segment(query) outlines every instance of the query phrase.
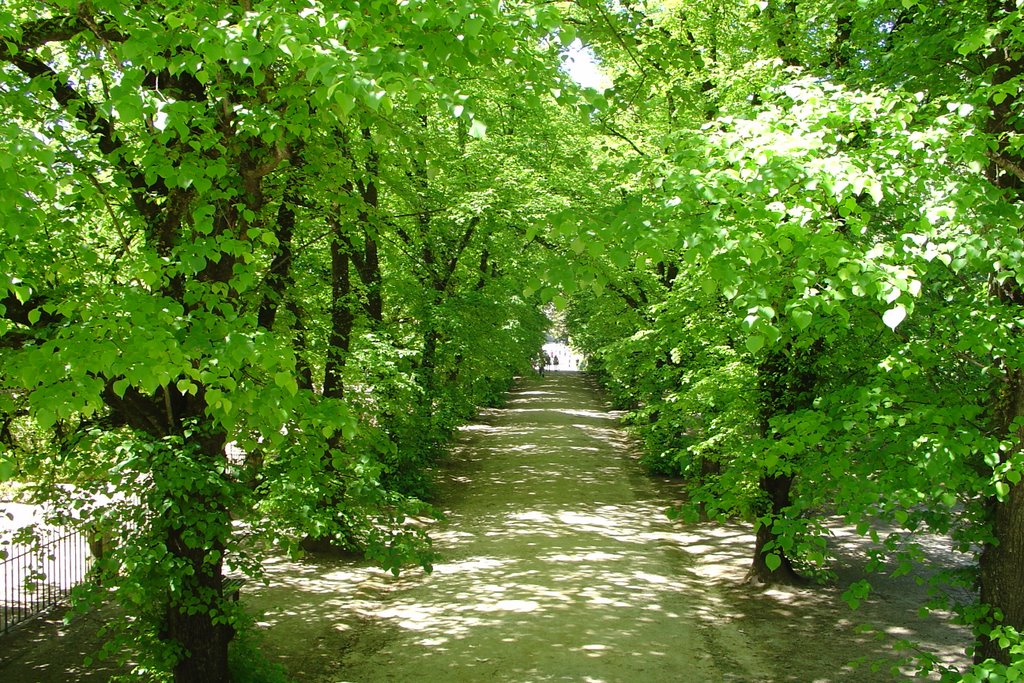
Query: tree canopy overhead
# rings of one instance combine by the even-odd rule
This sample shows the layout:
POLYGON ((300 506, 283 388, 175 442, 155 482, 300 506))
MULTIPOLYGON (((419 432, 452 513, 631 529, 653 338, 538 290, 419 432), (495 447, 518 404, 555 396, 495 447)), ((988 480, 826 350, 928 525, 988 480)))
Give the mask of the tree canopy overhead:
POLYGON ((802 581, 828 568, 824 509, 848 517, 868 533, 874 520, 952 535, 975 569, 963 581, 980 587, 978 603, 958 607, 978 635, 974 670, 950 675, 1019 677, 1024 649, 1024 491, 1021 487, 1024 398, 1018 272, 1022 252, 1021 9, 1014 0, 964 0, 936 5, 905 0, 439 2, 11 0, 0 11, 0 476, 25 481, 68 523, 122 539, 101 562, 98 596, 109 587, 140 616, 129 633, 148 653, 143 666, 183 681, 227 680, 227 646, 241 617, 222 589, 226 566, 256 575, 262 546, 314 550, 338 545, 363 551, 388 568, 431 563, 429 541, 413 518, 430 515, 429 468, 454 428, 528 369, 549 325, 542 306, 565 308, 567 329, 618 400, 630 408, 651 467, 688 478, 683 516, 745 515, 758 529, 751 574, 763 581, 802 581), (576 39, 593 51, 613 85, 604 92, 581 88, 560 67, 576 39))
POLYGON ((543 179, 552 169, 517 149, 516 129, 539 135, 554 126, 545 101, 564 78, 549 36, 560 20, 554 7, 492 2, 144 2, 6 3, 0 44, 3 169, 2 397, 4 473, 34 481, 41 499, 59 497, 83 527, 124 537, 101 563, 103 582, 144 617, 130 626, 149 654, 143 666, 173 671, 177 680, 226 680, 227 647, 239 614, 222 592, 224 567, 254 571, 254 546, 241 546, 231 519, 246 519, 267 543, 353 546, 395 569, 411 560, 429 566, 429 547, 407 516, 426 514, 423 469, 450 432, 479 403, 495 400, 543 340, 544 317, 522 291, 532 268, 518 235, 553 203, 529 199, 531 168, 543 179))
MULTIPOLYGON (((1019 535, 1018 308, 1017 272, 1020 252, 1020 11, 1016 3, 808 2, 663 2, 580 9, 570 17, 616 77, 598 130, 621 160, 620 201, 584 222, 581 234, 603 246, 590 254, 610 275, 611 293, 580 292, 569 303, 574 332, 623 404, 630 407, 652 467, 686 476, 693 484, 680 515, 748 515, 758 531, 751 573, 761 581, 802 581, 828 565, 821 509, 840 514, 866 531, 881 517, 909 530, 953 531, 959 551, 973 554, 979 571, 963 581, 980 587, 980 605, 959 607, 979 635, 974 676, 1015 675, 1021 626, 1019 535)), ((862 597, 863 584, 847 594, 852 603, 862 597)))

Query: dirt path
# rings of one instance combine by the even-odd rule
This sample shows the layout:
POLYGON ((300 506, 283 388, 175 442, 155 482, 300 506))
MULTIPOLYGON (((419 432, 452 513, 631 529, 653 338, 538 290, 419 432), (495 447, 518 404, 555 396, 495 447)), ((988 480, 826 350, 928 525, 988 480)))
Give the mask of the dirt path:
POLYGON ((267 654, 285 664, 296 680, 328 682, 547 681, 878 681, 893 680, 892 673, 848 666, 850 659, 891 656, 886 644, 854 631, 857 617, 872 619, 886 637, 918 637, 944 650, 954 662, 964 634, 933 619, 916 619, 917 600, 896 589, 888 598, 883 591, 858 614, 841 604, 837 588, 769 591, 738 585, 749 559, 750 538, 745 529, 716 526, 682 527, 664 518, 672 494, 641 473, 615 420, 588 379, 575 373, 550 373, 546 379, 528 382, 513 394, 507 408, 486 412, 480 422, 465 429, 446 471, 442 492, 448 520, 434 535, 443 559, 429 576, 414 572, 399 578, 337 560, 280 563, 271 568, 272 586, 248 596, 247 603, 262 614, 267 654))

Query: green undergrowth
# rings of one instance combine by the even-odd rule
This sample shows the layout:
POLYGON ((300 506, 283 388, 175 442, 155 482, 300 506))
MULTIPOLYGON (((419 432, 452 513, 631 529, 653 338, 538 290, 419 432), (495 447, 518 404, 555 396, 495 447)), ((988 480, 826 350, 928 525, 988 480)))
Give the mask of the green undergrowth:
POLYGON ((239 634, 232 642, 229 649, 229 669, 232 683, 297 683, 294 679, 290 678, 282 665, 269 661, 265 655, 261 652, 256 634, 249 629, 239 634))

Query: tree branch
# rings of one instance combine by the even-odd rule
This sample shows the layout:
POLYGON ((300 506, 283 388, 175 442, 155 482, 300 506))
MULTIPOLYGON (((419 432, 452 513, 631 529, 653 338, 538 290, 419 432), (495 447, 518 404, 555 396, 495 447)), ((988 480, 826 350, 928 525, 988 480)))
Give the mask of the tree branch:
POLYGON ((649 155, 640 149, 632 140, 622 133, 614 128, 603 118, 599 118, 599 120, 608 133, 623 140, 628 143, 635 152, 644 157, 648 157, 649 155))
POLYGON ((481 220, 479 216, 474 216, 470 221, 455 251, 446 264, 446 268, 445 273, 440 284, 442 290, 446 290, 457 267, 459 259, 470 243, 477 227, 481 220))
POLYGON ((1003 156, 993 152, 986 152, 986 157, 991 161, 999 168, 1008 173, 1014 176, 1020 181, 1024 182, 1024 169, 1017 163, 1003 156))
POLYGON ((26 22, 20 26, 22 38, 16 43, 0 42, 0 60, 11 61, 19 53, 32 50, 50 42, 64 42, 86 31, 90 31, 103 41, 124 42, 127 37, 118 31, 107 27, 104 21, 95 21, 74 16, 60 16, 26 22))
POLYGON ((137 210, 151 224, 161 208, 146 195, 145 191, 153 191, 166 196, 167 189, 159 178, 153 185, 149 185, 140 169, 121 155, 114 155, 123 145, 111 121, 100 114, 96 106, 50 67, 34 56, 24 53, 11 54, 5 45, 1 49, 9 54, 7 60, 30 78, 48 80, 47 89, 56 102, 73 116, 86 124, 89 131, 98 137, 97 145, 101 153, 109 159, 113 159, 125 174, 132 188, 131 195, 137 210))

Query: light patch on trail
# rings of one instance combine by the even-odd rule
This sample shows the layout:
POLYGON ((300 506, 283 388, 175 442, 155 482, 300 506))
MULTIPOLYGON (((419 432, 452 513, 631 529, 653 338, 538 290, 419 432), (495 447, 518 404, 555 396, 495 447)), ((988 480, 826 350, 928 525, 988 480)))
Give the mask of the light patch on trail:
POLYGON ((475 606, 475 611, 484 612, 532 612, 540 609, 540 603, 530 600, 502 600, 492 604, 480 604, 475 606))

